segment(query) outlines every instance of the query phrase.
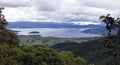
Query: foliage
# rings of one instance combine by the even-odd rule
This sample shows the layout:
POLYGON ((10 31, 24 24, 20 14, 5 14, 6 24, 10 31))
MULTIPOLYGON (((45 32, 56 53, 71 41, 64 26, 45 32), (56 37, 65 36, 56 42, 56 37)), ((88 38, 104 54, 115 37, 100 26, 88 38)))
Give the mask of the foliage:
POLYGON ((71 52, 67 51, 61 51, 59 55, 60 55, 65 64, 66 65, 88 65, 86 60, 80 57, 78 57, 74 58, 73 54, 71 52))
POLYGON ((115 18, 110 16, 110 14, 107 14, 107 16, 102 15, 104 16, 100 16, 100 20, 101 18, 102 20, 106 25, 106 28, 109 32, 107 37, 103 38, 103 41, 102 42, 105 48, 105 52, 104 53, 108 55, 113 57, 111 60, 115 59, 114 60, 112 63, 111 61, 107 63, 110 65, 120 65, 119 61, 120 57, 119 55, 120 53, 119 54, 120 50, 120 18, 115 19, 115 18), (117 34, 113 36, 111 33, 113 31, 111 30, 116 31, 117 31, 117 34), (113 30, 116 29, 118 30, 113 30))
POLYGON ((0 41, 1 43, 0 44, 6 43, 10 43, 7 45, 14 46, 18 46, 19 40, 16 34, 7 30, 3 30, 1 31, 0 32, 0 41))
POLYGON ((1 7, 0 10, 0 29, 2 30, 6 29, 7 24, 8 24, 6 20, 4 15, 2 14, 2 10, 5 9, 1 7))
POLYGON ((115 22, 114 18, 110 16, 110 14, 105 15, 107 16, 102 15, 101 17, 100 15, 100 19, 106 24, 106 28, 111 34, 111 30, 115 28, 116 24, 115 26, 115 22))
POLYGON ((80 44, 79 43, 71 42, 72 43, 66 42, 60 43, 53 46, 52 47, 52 48, 57 50, 58 51, 71 51, 76 57, 79 56, 85 58, 88 62, 89 63, 94 63, 96 65, 101 65, 99 64, 103 65, 105 64, 101 64, 101 63, 97 61, 101 61, 102 55, 102 50, 101 50, 103 47, 99 41, 100 40, 91 40, 93 41, 84 42, 80 44))
POLYGON ((8 23, 5 18, 6 17, 2 14, 2 10, 5 8, 0 8, 0 44, 6 43, 10 43, 7 45, 14 46, 18 46, 19 40, 16 34, 6 29, 6 27, 8 24, 8 23))
MULTIPOLYGON (((115 58, 111 55, 105 54, 107 50, 104 49, 104 45, 100 42, 106 39, 104 37, 97 40, 94 40, 86 42, 80 43, 82 44, 76 43, 72 42, 74 43, 68 43, 70 42, 66 43, 67 42, 57 44, 53 46, 52 47, 52 48, 57 50, 58 51, 71 51, 76 57, 79 56, 86 59, 88 62, 89 63, 93 63, 90 65, 110 65, 117 61, 118 64, 119 62, 118 61, 120 60, 120 56, 118 54, 115 58)), ((114 52, 114 53, 118 52, 116 53, 120 54, 120 49, 116 49, 118 50, 114 52)), ((115 37, 117 36, 113 36, 113 39, 117 39, 115 37)), ((120 45, 117 46, 120 48, 120 45)), ((119 63, 118 65, 120 65, 119 63)))
POLYGON ((109 32, 107 37, 105 37, 103 42, 106 49, 108 50, 107 52, 110 56, 112 54, 115 58, 117 54, 118 56, 118 53, 114 53, 112 52, 116 52, 120 42, 120 18, 115 19, 115 18, 110 16, 110 14, 107 14, 107 16, 102 15, 104 16, 100 16, 100 20, 101 18, 102 20, 106 25, 106 28, 109 32), (111 35, 111 31, 113 30, 113 31, 117 31, 117 32, 116 36, 111 35), (115 30, 113 29, 117 28, 117 30, 115 30), (115 38, 117 39, 114 39, 115 38))
POLYGON ((28 46, 37 45, 41 45, 50 47, 56 44, 64 42, 75 42, 78 43, 76 42, 80 43, 88 41, 90 39, 82 38, 84 39, 80 38, 61 38, 47 37, 42 37, 38 35, 32 35, 24 36, 20 35, 19 37, 20 41, 20 44, 23 45, 30 45, 28 46))
POLYGON ((3 65, 79 65, 77 64, 82 65, 87 65, 87 61, 80 57, 74 57, 72 53, 70 52, 65 52, 63 51, 59 53, 52 49, 48 48, 44 48, 40 46, 36 47, 32 46, 21 46, 20 48, 16 47, 12 47, 12 48, 8 45, 4 43, 4 45, 0 45, 0 64, 3 65))

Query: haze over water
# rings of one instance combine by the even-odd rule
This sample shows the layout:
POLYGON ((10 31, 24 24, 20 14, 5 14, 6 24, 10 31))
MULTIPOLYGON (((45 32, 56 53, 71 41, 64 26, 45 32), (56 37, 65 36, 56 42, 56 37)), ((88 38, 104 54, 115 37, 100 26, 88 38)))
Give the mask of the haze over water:
POLYGON ((102 35, 90 34, 86 33, 82 33, 82 31, 89 29, 87 28, 12 28, 12 30, 20 31, 22 32, 18 32, 18 35, 41 35, 43 37, 54 37, 67 38, 75 38, 88 37, 98 37, 102 35), (33 31, 37 31, 41 33, 33 34, 29 33, 33 31))

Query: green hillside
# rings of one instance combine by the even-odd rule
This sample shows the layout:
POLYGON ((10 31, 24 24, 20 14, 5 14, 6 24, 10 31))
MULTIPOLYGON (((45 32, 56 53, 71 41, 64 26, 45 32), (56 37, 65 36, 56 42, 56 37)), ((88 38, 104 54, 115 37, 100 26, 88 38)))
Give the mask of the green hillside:
MULTIPOLYGON (((56 44, 64 42, 76 42, 80 43, 85 42, 89 40, 93 40, 89 38, 62 38, 48 37, 42 37, 38 35, 34 35, 22 36, 23 35, 19 36, 21 46, 22 45, 30 45, 28 46, 37 45, 41 45, 50 47, 56 44)), ((93 37, 93 39, 94 39, 94 38, 93 37)))
MULTIPOLYGON (((104 37, 103 39, 101 38, 97 40, 94 40, 86 42, 81 43, 81 44, 73 42, 69 43, 60 43, 53 46, 52 48, 57 50, 58 51, 69 51, 74 52, 72 53, 76 55, 74 56, 80 56, 86 59, 86 61, 87 59, 89 63, 92 63, 96 65, 112 65, 113 60, 116 61, 114 60, 119 61, 120 59, 120 57, 118 54, 117 58, 115 58, 112 56, 105 54, 105 50, 106 51, 101 41, 102 40, 104 40, 104 37)), ((120 51, 120 49, 116 49, 118 50, 116 51, 120 51)), ((120 54, 120 52, 118 53, 119 54, 120 54)), ((119 47, 120 48, 120 44, 119 47)))

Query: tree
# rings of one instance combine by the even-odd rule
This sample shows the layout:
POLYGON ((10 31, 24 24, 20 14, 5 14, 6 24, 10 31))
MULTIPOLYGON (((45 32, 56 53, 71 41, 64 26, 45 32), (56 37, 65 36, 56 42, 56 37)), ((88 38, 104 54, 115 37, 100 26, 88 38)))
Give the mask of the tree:
POLYGON ((3 30, 7 28, 5 27, 9 24, 8 23, 5 18, 6 17, 2 14, 2 10, 5 8, 1 7, 0 10, 0 30, 3 30))
POLYGON ((64 65, 88 65, 87 61, 84 59, 80 57, 74 57, 73 53, 68 51, 61 51, 59 54, 61 58, 64 62, 64 65))
MULTIPOLYGON (((119 57, 120 47, 120 18, 116 18, 116 20, 113 16, 112 18, 110 14, 105 15, 107 16, 102 15, 101 17, 100 15, 100 20, 106 24, 106 30, 108 30, 108 36, 104 38, 103 44, 104 42, 105 50, 107 52, 104 52, 108 54, 106 55, 109 55, 113 57, 114 57, 114 60, 116 61, 112 62, 113 63, 109 65, 119 65, 118 60, 116 59, 119 59, 118 55, 119 57), (112 31, 116 31, 116 34, 114 35, 112 35, 112 31)), ((110 63, 111 63, 111 62, 110 61, 110 63)))
POLYGON ((80 57, 76 57, 74 61, 75 61, 76 65, 88 65, 86 60, 80 57))
POLYGON ((8 30, 7 30, 6 26, 8 25, 7 19, 6 21, 4 14, 3 16, 2 11, 4 8, 2 6, 0 9, 0 44, 6 43, 10 46, 18 46, 19 44, 18 45, 19 41, 19 40, 16 34, 15 33, 8 30))
POLYGON ((99 19, 106 24, 106 28, 109 32, 110 35, 112 33, 110 32, 114 29, 117 29, 117 33, 120 37, 120 18, 116 18, 116 19, 113 17, 111 17, 111 14, 107 14, 106 16, 102 15, 102 17, 101 15, 99 19))
POLYGON ((112 18, 110 14, 105 15, 107 16, 102 15, 101 17, 100 15, 100 18, 102 21, 103 22, 106 24, 106 29, 108 30, 110 35, 111 35, 111 30, 115 28, 115 21, 113 17, 112 18))
POLYGON ((120 18, 116 18, 116 20, 113 16, 112 18, 110 14, 105 15, 107 16, 102 15, 101 17, 100 15, 100 20, 106 24, 106 30, 108 30, 108 35, 107 40, 104 41, 106 41, 109 40, 109 44, 114 42, 115 43, 120 43, 120 18), (112 41, 113 39, 112 40, 113 35, 110 33, 112 33, 112 30, 117 32, 116 37, 117 35, 116 39, 117 37, 116 41, 112 41), (110 41, 111 39, 111 43, 110 41), (115 29, 117 30, 114 30, 115 29))

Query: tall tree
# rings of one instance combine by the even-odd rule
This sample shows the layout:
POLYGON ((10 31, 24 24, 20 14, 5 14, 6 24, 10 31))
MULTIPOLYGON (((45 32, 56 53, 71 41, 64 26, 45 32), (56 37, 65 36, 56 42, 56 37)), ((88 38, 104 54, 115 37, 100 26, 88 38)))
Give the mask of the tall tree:
POLYGON ((107 16, 102 15, 101 17, 100 15, 100 18, 102 21, 103 22, 106 24, 106 28, 109 32, 110 36, 111 34, 111 30, 115 28, 116 27, 115 23, 115 19, 113 17, 112 18, 110 14, 105 15, 107 16))
POLYGON ((0 44, 6 43, 7 44, 10 46, 18 46, 19 40, 17 36, 14 32, 9 31, 6 27, 8 24, 7 20, 6 20, 4 15, 2 14, 2 10, 5 8, 1 7, 0 8, 0 44))
POLYGON ((9 24, 8 23, 5 18, 6 17, 2 14, 2 10, 5 8, 1 7, 0 10, 0 30, 3 30, 7 28, 5 27, 9 24))
POLYGON ((110 14, 105 15, 107 16, 102 15, 101 17, 100 15, 100 20, 106 24, 106 28, 109 32, 108 31, 108 36, 104 38, 104 41, 103 41, 105 48, 107 51, 106 50, 107 55, 109 55, 113 57, 114 57, 114 60, 116 61, 112 62, 113 63, 109 65, 119 65, 119 63, 117 59, 119 59, 120 57, 119 58, 120 46, 120 18, 116 18, 116 20, 113 16, 112 18, 110 14), (111 35, 112 31, 116 31, 118 33, 114 35, 112 35, 112 33, 111 35), (115 29, 117 30, 114 30, 115 29))

